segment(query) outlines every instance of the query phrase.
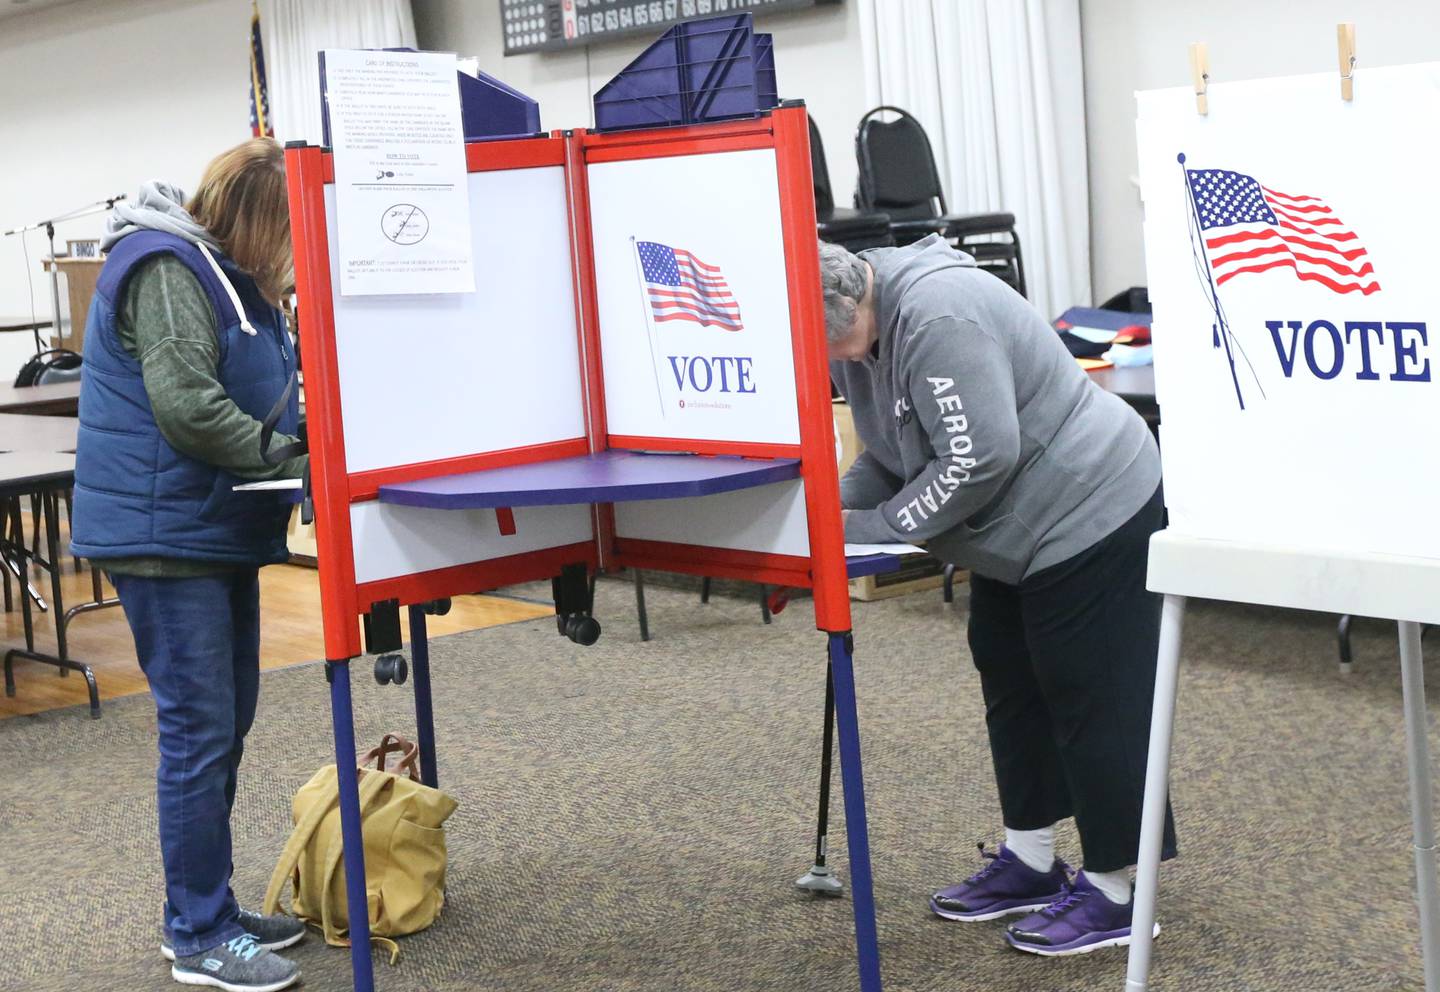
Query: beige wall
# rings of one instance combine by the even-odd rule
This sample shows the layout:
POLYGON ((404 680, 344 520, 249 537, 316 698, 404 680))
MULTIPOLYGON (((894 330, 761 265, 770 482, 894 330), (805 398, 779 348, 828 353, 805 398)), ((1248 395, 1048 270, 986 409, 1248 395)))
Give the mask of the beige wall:
MULTIPOLYGON (((479 56, 481 68, 539 101, 544 128, 589 127, 592 121, 591 99, 595 91, 627 64, 646 44, 642 35, 597 45, 585 50, 503 57, 501 44, 499 0, 412 0, 419 47, 479 56)), ((853 131, 865 109, 863 68, 861 63, 858 0, 845 0, 841 3, 795 13, 762 16, 756 27, 774 35, 780 97, 804 99, 822 134, 837 202, 848 205, 855 183, 853 131)))
POLYGON ((1337 70, 1335 23, 1348 20, 1357 23, 1358 87, 1366 67, 1440 60, 1440 2, 1433 0, 1307 0, 1303 3, 1265 0, 1081 0, 1090 188, 1093 287, 1098 301, 1128 286, 1145 284, 1141 203, 1131 177, 1137 172, 1134 91, 1189 84, 1188 44, 1206 41, 1212 79, 1226 81, 1337 70))
MULTIPOLYGON (((166 178, 192 188, 209 158, 249 136, 247 76, 250 3, 246 0, 85 0, 0 19, 0 231, 123 192, 133 196, 143 179, 166 178)), ((27 271, 19 236, 0 239, 0 316, 28 315, 27 271)), ((37 313, 49 316, 49 285, 39 267, 45 244, 43 234, 26 235, 37 313)), ((33 348, 28 335, 0 334, 0 381, 8 381, 33 348)), ((56 226, 56 243, 63 252, 65 239, 98 237, 104 226, 103 214, 56 226)))

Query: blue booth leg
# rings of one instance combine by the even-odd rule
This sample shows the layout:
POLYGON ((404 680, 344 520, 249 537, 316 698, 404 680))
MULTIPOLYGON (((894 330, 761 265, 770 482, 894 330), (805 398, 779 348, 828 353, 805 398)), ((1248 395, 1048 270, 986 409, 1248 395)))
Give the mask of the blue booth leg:
POLYGON ((432 788, 438 787, 431 682, 430 676, 426 614, 423 606, 411 605, 409 609, 410 634, 419 756, 422 781, 432 788))
POLYGON ((326 663, 327 676, 330 682, 333 731, 334 737, 350 931, 352 966, 355 992, 373 992, 374 984, 368 924, 368 904, 358 784, 349 666, 347 661, 326 663))
POLYGON ((828 649, 834 686, 835 717, 838 736, 851 880, 851 890, 856 926, 857 952, 861 992, 880 992, 882 985, 871 871, 854 674, 852 661, 853 639, 849 633, 830 633, 828 649))

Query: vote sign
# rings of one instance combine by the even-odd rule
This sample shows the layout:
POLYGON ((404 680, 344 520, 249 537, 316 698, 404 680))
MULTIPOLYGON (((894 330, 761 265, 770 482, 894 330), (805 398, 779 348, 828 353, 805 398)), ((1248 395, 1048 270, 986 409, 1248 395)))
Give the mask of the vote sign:
POLYGON ((643 437, 796 444, 799 438, 793 345, 774 151, 764 149, 691 156, 677 156, 601 163, 589 166, 591 216, 608 430, 613 434, 643 437))
POLYGON ((1166 497, 1172 528, 1190 535, 1316 550, 1440 557, 1440 517, 1434 509, 1440 488, 1440 269, 1434 244, 1440 229, 1440 199, 1431 195, 1440 140, 1440 64, 1367 70, 1358 74, 1353 103, 1341 100, 1336 73, 1210 86, 1208 116, 1198 115, 1190 88, 1139 93, 1138 135, 1148 283, 1156 318, 1153 330, 1166 497))

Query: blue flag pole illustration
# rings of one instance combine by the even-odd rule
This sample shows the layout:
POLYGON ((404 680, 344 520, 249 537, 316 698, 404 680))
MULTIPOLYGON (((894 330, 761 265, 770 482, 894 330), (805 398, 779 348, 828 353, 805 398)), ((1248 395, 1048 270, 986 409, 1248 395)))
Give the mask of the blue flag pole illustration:
POLYGON ((1241 410, 1246 408, 1239 384, 1234 357, 1230 344, 1231 337, 1218 296, 1204 244, 1203 226, 1185 165, 1186 157, 1183 152, 1177 156, 1186 193, 1191 208, 1190 215, 1194 225, 1190 227, 1192 250, 1198 253, 1198 261, 1204 272, 1213 310, 1212 335, 1212 347, 1224 347, 1237 399, 1241 410))
POLYGON ((652 360, 651 365, 657 392, 657 396, 662 414, 662 419, 668 419, 667 406, 660 381, 658 361, 655 349, 654 336, 654 327, 652 317, 652 306, 647 294, 645 277, 641 260, 638 251, 637 238, 630 236, 631 256, 636 268, 639 292, 652 360))

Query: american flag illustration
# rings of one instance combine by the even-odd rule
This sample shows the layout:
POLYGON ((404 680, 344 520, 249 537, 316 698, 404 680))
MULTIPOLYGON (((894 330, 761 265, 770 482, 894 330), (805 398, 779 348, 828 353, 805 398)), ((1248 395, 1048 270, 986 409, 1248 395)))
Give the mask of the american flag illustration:
POLYGON ((1236 276, 1282 267, 1291 268, 1300 280, 1317 282, 1340 294, 1358 292, 1367 296, 1381 289, 1364 245, 1320 197, 1279 192, 1242 173, 1216 169, 1186 169, 1186 177, 1217 288, 1236 276))
POLYGON ((673 321, 688 321, 729 331, 742 331, 740 309, 719 267, 705 264, 688 251, 653 242, 637 241, 636 245, 654 323, 673 321))

